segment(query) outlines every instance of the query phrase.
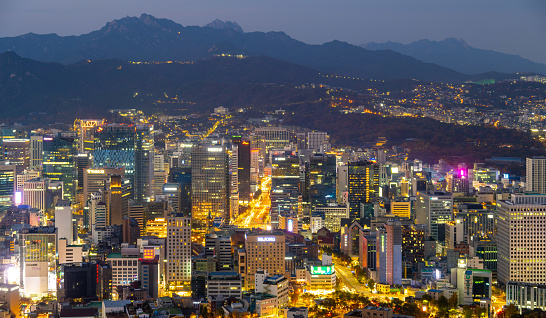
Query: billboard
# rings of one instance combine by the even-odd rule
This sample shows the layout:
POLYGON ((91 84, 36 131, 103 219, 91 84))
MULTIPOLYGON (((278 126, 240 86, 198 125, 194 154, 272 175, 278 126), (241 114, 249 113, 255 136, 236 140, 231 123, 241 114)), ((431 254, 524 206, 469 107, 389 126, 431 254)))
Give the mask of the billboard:
POLYGON ((330 265, 332 266, 312 266, 310 267, 310 271, 311 275, 331 275, 334 271, 334 265, 330 265))

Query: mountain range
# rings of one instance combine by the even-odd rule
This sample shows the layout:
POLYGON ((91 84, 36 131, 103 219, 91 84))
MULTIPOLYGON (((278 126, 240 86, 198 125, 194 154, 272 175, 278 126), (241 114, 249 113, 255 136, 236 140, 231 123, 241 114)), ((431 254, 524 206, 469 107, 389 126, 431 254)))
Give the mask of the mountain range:
POLYGON ((370 50, 392 50, 402 54, 411 56, 419 60, 430 63, 434 63, 454 70, 466 74, 476 74, 495 71, 496 72, 510 73, 527 72, 546 74, 546 65, 534 62, 516 55, 512 55, 489 50, 480 49, 469 46, 463 39, 448 38, 441 41, 433 41, 424 39, 407 44, 403 44, 395 42, 377 43, 373 42, 361 45, 363 47, 370 50))
POLYGON ((77 36, 59 36, 55 34, 46 34, 40 35, 32 33, 14 37, 0 38, 0 52, 13 51, 23 57, 45 62, 56 62, 66 64, 74 63, 84 60, 119 59, 134 61, 193 61, 216 55, 226 54, 252 56, 266 56, 317 70, 324 73, 333 73, 346 76, 383 80, 396 79, 413 79, 429 81, 460 82, 467 81, 471 77, 438 64, 423 62, 413 57, 390 50, 370 50, 344 42, 336 41, 328 42, 321 45, 310 45, 294 39, 282 32, 246 32, 236 23, 217 20, 203 27, 193 26, 183 26, 170 20, 157 18, 144 14, 139 17, 127 17, 109 22, 99 30, 77 36))

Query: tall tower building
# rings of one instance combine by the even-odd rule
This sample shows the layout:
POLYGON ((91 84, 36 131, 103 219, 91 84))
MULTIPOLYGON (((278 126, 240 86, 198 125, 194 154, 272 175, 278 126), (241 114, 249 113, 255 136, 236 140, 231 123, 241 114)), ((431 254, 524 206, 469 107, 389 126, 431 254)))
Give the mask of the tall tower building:
POLYGON ((21 198, 21 193, 16 194, 16 165, 0 165, 0 205, 4 205, 8 206, 20 204, 22 203, 21 198), (17 202, 17 198, 21 202, 17 202), (19 196, 18 198, 15 196, 19 196))
POLYGON ((38 167, 41 165, 43 156, 43 136, 38 135, 34 135, 30 137, 30 166, 33 167, 38 167))
POLYGON ((289 151, 274 152, 271 157, 272 171, 272 184, 270 193, 271 199, 271 206, 270 210, 271 220, 271 225, 273 229, 279 229, 279 214, 294 214, 298 215, 302 210, 301 205, 302 197, 299 186, 300 181, 299 160, 298 156, 289 151))
POLYGON ((542 194, 546 194, 546 157, 535 157, 531 158, 526 158, 526 190, 532 192, 537 192, 542 194))
POLYGON ((191 282, 191 217, 173 216, 167 219, 166 257, 166 266, 165 270, 166 282, 170 289, 177 289, 177 286, 189 286, 191 282))
POLYGON ((135 168, 134 183, 132 183, 134 192, 134 200, 138 203, 148 202, 152 195, 152 184, 154 177, 154 134, 153 125, 136 125, 135 146, 135 168))
POLYGON ((49 277, 56 277, 57 231, 56 227, 32 227, 34 228, 23 229, 19 235, 18 239, 20 246, 21 280, 20 286, 23 287, 24 293, 27 296, 41 297, 46 296, 53 290, 57 290, 56 280, 50 280, 49 277))
POLYGON ((72 211, 72 205, 70 201, 66 200, 58 200, 55 209, 55 226, 58 232, 57 246, 59 246, 58 239, 65 238, 67 245, 71 245, 74 240, 74 225, 72 211))
POLYGON ((379 165, 366 161, 361 161, 357 162, 350 162, 347 167, 348 187, 347 185, 350 216, 351 219, 360 219, 360 203, 370 203, 375 198, 379 196, 379 165))
POLYGON ((241 136, 233 136, 232 139, 233 143, 237 146, 238 162, 238 181, 239 199, 246 202, 250 201, 250 197, 251 191, 250 192, 251 164, 251 151, 250 142, 248 139, 241 136))
POLYGON ((2 149, 3 159, 11 164, 16 165, 16 172, 17 174, 21 173, 24 169, 28 168, 30 164, 30 139, 4 139, 2 145, 2 149))
POLYGON ((230 218, 229 168, 228 163, 228 154, 224 145, 205 144, 195 145, 192 149, 191 157, 192 169, 191 173, 192 181, 192 220, 198 233, 204 234, 206 229, 213 224, 212 222, 215 217, 223 217, 227 222, 230 218))
POLYGON ((326 132, 322 132, 316 131, 318 132, 308 132, 307 135, 307 149, 311 149, 320 150, 324 142, 328 140, 328 137, 326 132))
POLYGON ((336 196, 336 159, 335 155, 314 154, 310 157, 310 161, 306 166, 306 186, 308 199, 312 207, 325 206, 329 203, 335 202, 336 196))
POLYGON ((453 197, 451 193, 443 192, 419 192, 415 204, 416 224, 422 224, 426 225, 430 236, 439 241, 445 241, 445 231, 439 231, 439 226, 451 221, 453 217, 453 197))
POLYGON ((402 229, 400 220, 396 219, 389 219, 383 226, 378 228, 376 232, 377 252, 377 263, 376 267, 378 271, 379 280, 378 282, 382 284, 397 285, 402 284, 402 229))
POLYGON ((238 160, 238 149, 237 145, 233 145, 230 147, 228 147, 229 169, 229 180, 230 210, 230 219, 235 219, 238 217, 239 203, 239 177, 238 160))
POLYGON ((497 241, 498 245, 498 262, 497 266, 499 283, 506 284, 510 281, 546 285, 546 250, 544 246, 546 239, 546 195, 527 194, 512 194, 512 199, 508 201, 500 201, 498 205, 497 241))
POLYGON ((66 138, 45 136, 43 139, 43 169, 42 173, 44 178, 48 178, 55 182, 62 181, 63 183, 64 198, 71 201, 75 200, 75 196, 77 181, 75 162, 75 157, 77 153, 77 146, 73 138, 66 138))

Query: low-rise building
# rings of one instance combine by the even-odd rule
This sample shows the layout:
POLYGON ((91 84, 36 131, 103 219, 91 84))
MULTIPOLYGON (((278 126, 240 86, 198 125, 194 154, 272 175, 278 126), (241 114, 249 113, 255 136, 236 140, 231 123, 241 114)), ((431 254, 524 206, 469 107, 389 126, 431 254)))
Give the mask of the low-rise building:
POLYGON ((235 297, 239 299, 242 297, 242 279, 240 275, 236 272, 212 272, 207 275, 206 288, 207 297, 216 296, 222 295, 225 298, 235 297))

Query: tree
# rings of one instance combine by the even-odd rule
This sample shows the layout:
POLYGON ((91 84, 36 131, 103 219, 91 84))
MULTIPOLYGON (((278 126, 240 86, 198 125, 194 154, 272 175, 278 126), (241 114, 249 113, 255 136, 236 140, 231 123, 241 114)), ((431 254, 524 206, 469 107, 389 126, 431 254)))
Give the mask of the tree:
POLYGON ((485 308, 479 306, 475 306, 474 311, 474 316, 477 317, 481 317, 485 314, 486 310, 485 308))
POLYGON ((446 317, 448 316, 449 308, 449 304, 448 300, 445 296, 441 295, 438 300, 437 304, 440 317, 441 316, 446 317))
POLYGON ((510 318, 516 314, 518 313, 518 308, 512 303, 508 305, 507 305, 504 310, 504 314, 503 318, 510 318))
POLYGON ((458 295, 457 293, 453 293, 449 298, 448 300, 449 304, 449 308, 452 309, 457 309, 458 305, 458 295))
POLYGON ((424 295, 423 295, 421 299, 423 302, 430 303, 432 301, 432 297, 430 295, 426 294, 424 295))
POLYGON ((368 281, 368 287, 371 289, 369 290, 373 290, 375 287, 375 282, 374 280, 370 278, 368 281))
POLYGON ((470 306, 466 305, 464 306, 463 307, 463 316, 466 318, 471 318, 473 313, 472 308, 470 306))

